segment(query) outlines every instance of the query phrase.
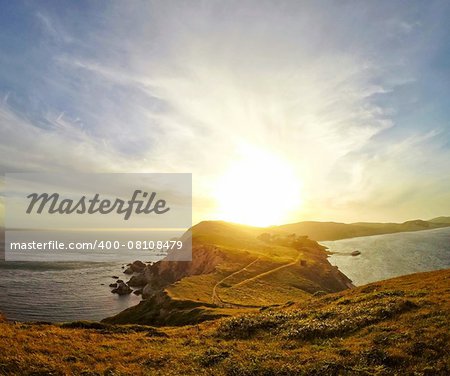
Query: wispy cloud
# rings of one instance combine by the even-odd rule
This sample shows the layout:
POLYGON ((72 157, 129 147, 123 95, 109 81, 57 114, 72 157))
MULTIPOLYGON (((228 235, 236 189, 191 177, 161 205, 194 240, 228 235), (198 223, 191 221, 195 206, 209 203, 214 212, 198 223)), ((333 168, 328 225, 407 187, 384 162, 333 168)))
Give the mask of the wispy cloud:
MULTIPOLYGON (((364 208, 376 210, 381 219, 405 219, 426 213, 432 215, 450 209, 447 198, 448 182, 442 178, 449 160, 446 128, 449 123, 436 122, 412 120, 404 114, 414 91, 426 107, 421 79, 430 59, 422 56, 431 41, 443 44, 439 13, 449 9, 439 2, 432 3, 425 15, 387 3, 328 3, 326 7, 317 3, 275 2, 208 2, 191 5, 167 2, 133 3, 126 7, 114 3, 82 31, 75 27, 64 27, 64 16, 45 9, 34 12, 46 33, 58 39, 58 46, 46 43, 48 67, 38 69, 53 92, 36 99, 40 112, 28 113, 5 96, 0 112, 2 142, 0 146, 3 170, 47 170, 70 169, 96 171, 170 171, 193 172, 198 219, 214 215, 213 187, 221 172, 238 159, 245 144, 266 150, 291 162, 303 185, 304 207, 296 214, 298 218, 375 219, 373 213, 364 213, 364 208), (401 198, 403 210, 396 210, 391 203, 401 198), (420 178, 425 166, 428 172, 426 183, 420 178), (418 42, 411 49, 412 39, 418 42)), ((423 9, 419 2, 412 8, 423 9)))

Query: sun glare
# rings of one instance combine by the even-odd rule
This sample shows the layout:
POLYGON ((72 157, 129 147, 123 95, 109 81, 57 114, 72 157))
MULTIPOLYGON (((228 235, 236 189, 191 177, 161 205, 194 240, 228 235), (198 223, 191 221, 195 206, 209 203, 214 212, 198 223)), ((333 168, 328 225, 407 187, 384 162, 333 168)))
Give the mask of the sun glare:
POLYGON ((287 220, 289 214, 300 206, 300 183, 290 165, 282 159, 272 154, 260 151, 252 150, 241 159, 236 161, 219 180, 216 195, 220 219, 245 224, 257 226, 264 226, 280 224, 287 220))

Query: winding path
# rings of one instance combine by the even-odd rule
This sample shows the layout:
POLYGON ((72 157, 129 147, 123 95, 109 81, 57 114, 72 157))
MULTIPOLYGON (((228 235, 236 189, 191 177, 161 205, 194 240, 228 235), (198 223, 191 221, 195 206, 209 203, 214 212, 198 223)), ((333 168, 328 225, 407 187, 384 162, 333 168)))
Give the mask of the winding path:
POLYGON ((288 267, 293 266, 299 262, 300 261, 301 253, 299 253, 296 259, 293 261, 270 270, 259 274, 253 277, 249 278, 234 285, 231 287, 239 287, 244 285, 255 280, 266 276, 288 267))
POLYGON ((229 304, 224 302, 220 299, 220 298, 217 293, 217 287, 226 280, 240 273, 258 261, 259 261, 260 257, 257 258, 250 263, 241 269, 230 274, 215 284, 213 288, 212 297, 212 304, 216 304, 217 301, 220 304, 229 304))
MULTIPOLYGON (((259 306, 254 306, 237 304, 223 301, 219 296, 217 292, 217 287, 223 282, 229 278, 238 274, 245 270, 250 266, 259 260, 261 258, 257 258, 249 264, 243 268, 237 271, 232 273, 221 280, 214 285, 212 295, 212 303, 225 307, 250 307, 254 308, 259 306)), ((299 252, 295 260, 286 264, 279 266, 242 281, 235 284, 230 287, 231 288, 239 287, 256 280, 276 272, 285 268, 293 266, 299 262, 302 254, 303 253, 299 252)))

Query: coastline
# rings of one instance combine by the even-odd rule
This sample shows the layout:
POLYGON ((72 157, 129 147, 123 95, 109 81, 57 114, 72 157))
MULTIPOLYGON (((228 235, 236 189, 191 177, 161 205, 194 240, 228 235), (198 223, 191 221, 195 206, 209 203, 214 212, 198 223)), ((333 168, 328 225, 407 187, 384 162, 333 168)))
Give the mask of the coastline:
POLYGON ((450 228, 446 227, 426 231, 397 233, 393 234, 375 235, 367 237, 346 239, 321 243, 329 248, 330 253, 328 258, 331 264, 339 267, 341 271, 352 279, 356 286, 413 273, 444 269, 450 267, 450 228), (356 249, 360 251, 360 255, 353 257, 347 254, 356 249))
MULTIPOLYGON (((65 303, 57 296, 62 294, 64 295, 71 294, 78 289, 80 294, 81 292, 80 285, 76 285, 75 281, 81 281, 83 287, 92 290, 101 289, 96 300, 102 300, 102 306, 108 306, 112 302, 119 305, 117 310, 112 309, 107 313, 102 315, 98 314, 95 320, 101 320, 105 318, 118 313, 130 307, 134 307, 143 301, 143 298, 148 297, 155 289, 157 290, 161 288, 156 284, 155 286, 147 288, 146 294, 138 296, 133 293, 134 292, 138 293, 138 294, 143 292, 145 285, 142 281, 138 281, 140 277, 139 273, 132 275, 121 274, 121 272, 125 270, 121 266, 127 267, 126 264, 117 263, 114 269, 112 269, 105 274, 103 279, 95 281, 89 286, 85 285, 90 282, 85 282, 74 274, 74 276, 69 289, 65 293, 56 291, 53 293, 55 304, 58 305, 51 306, 45 305, 49 308, 43 308, 41 316, 29 316, 21 321, 27 321, 31 320, 38 321, 43 320, 48 321, 48 317, 45 317, 46 309, 49 312, 57 312, 64 308, 65 303), (125 282, 129 282, 129 280, 134 280, 130 287, 134 291, 121 297, 111 293, 111 288, 107 287, 111 284, 115 282, 115 280, 111 278, 113 275, 117 276, 125 282), (105 299, 110 302, 108 303, 101 299, 105 299)), ((46 270, 54 270, 58 276, 57 270, 61 265, 57 265, 50 268, 41 267, 35 272, 33 272, 33 267, 27 267, 30 271, 31 274, 24 273, 22 278, 29 280, 31 283, 17 285, 16 291, 15 295, 20 294, 24 297, 20 300, 26 301, 26 291, 22 289, 32 288, 33 292, 36 293, 36 287, 39 287, 47 277, 43 274, 39 273, 46 273, 46 270), (36 278, 35 282, 32 281, 36 278)), ((358 246, 357 247, 362 250, 362 254, 356 257, 351 257, 347 252, 345 255, 338 252, 331 252, 330 249, 326 250, 328 261, 334 257, 342 257, 349 260, 366 257, 364 256, 365 250, 358 246)), ((74 314, 70 319, 66 320, 62 314, 60 319, 56 319, 56 321, 66 321, 82 319, 93 319, 93 316, 86 316, 86 312, 80 312, 80 316, 76 317, 74 314)), ((11 271, 12 274, 3 279, 3 283, 4 287, 10 284, 9 291, 11 291, 15 287, 9 283, 15 278, 19 278, 16 272, 11 271)), ((433 229, 414 232, 406 232, 391 234, 386 234, 389 235, 416 234, 423 234, 432 233, 436 231, 441 231, 446 229, 438 228, 440 229, 433 229)), ((383 237, 387 235, 373 235, 368 237, 361 237, 345 239, 346 240, 353 240, 358 239, 362 240, 367 239, 383 237)), ((342 273, 352 279, 351 275, 340 267, 338 267, 337 274, 342 273)), ((78 308, 76 303, 72 303, 75 304, 72 312, 77 312, 78 308)), ((45 298, 45 295, 50 293, 50 289, 49 291, 39 293, 45 298)), ((353 287, 359 283, 352 283, 352 285, 346 284, 347 287, 353 287)), ((55 285, 54 281, 49 281, 49 285, 55 285)), ((16 307, 18 309, 22 309, 22 303, 16 307)), ((15 264, 14 268, 18 267, 19 271, 22 268, 15 264)), ((84 268, 83 274, 89 272, 84 268)), ((90 275, 84 274, 85 276, 89 277, 90 275)), ((323 245, 324 241, 319 243, 323 245)), ((14 297, 14 299, 19 299, 18 297, 14 297)), ((91 308, 91 309, 97 310, 97 308, 91 308)), ((7 308, 4 303, 3 307, 7 308)), ((92 273, 96 273, 93 269, 92 273)), ((414 270, 415 273, 418 270, 414 270)), ((93 307, 93 305, 87 305, 93 307)))

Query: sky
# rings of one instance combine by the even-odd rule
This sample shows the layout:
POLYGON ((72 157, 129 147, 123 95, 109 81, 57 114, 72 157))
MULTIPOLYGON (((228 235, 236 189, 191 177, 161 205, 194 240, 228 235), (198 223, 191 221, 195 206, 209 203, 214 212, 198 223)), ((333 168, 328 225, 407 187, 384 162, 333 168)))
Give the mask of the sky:
POLYGON ((0 172, 188 172, 193 174, 193 220, 222 219, 261 225, 307 220, 358 221, 403 221, 416 218, 428 219, 450 213, 450 3, 446 1, 75 1, 0 1, 0 172))

